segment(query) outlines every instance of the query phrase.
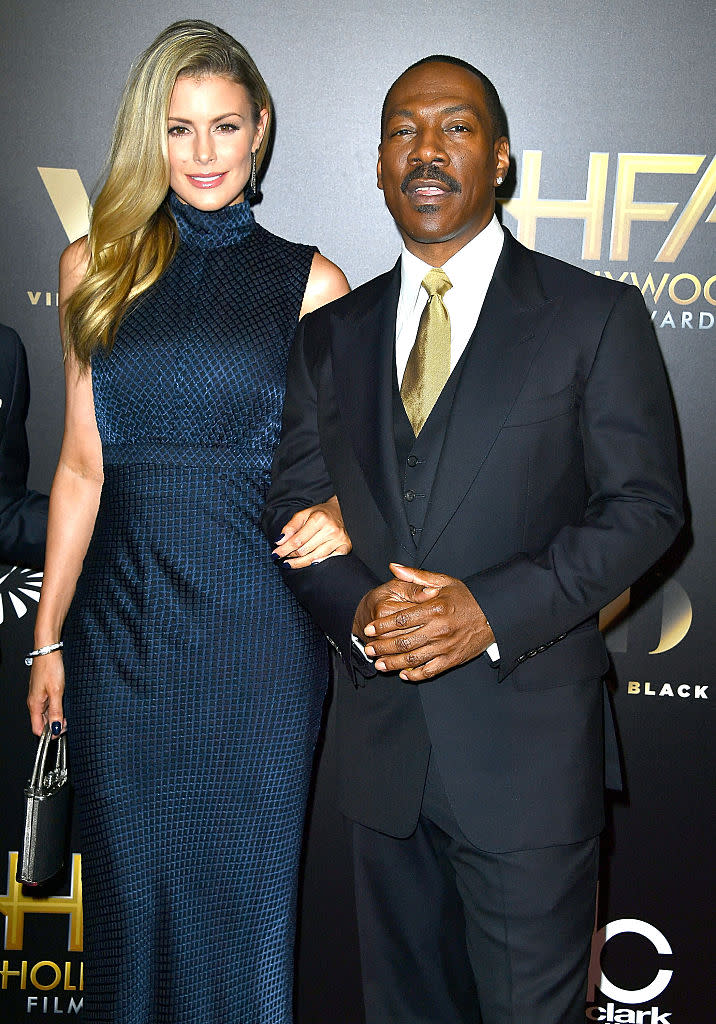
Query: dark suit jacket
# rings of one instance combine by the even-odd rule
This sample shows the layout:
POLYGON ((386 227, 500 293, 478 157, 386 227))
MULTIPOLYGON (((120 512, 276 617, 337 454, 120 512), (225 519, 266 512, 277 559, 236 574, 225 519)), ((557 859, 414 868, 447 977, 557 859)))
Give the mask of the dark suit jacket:
POLYGON ((496 851, 574 842, 598 833, 603 825, 604 742, 602 677, 609 661, 596 623, 599 610, 638 578, 671 543, 682 522, 674 427, 665 372, 649 317, 638 289, 600 278, 523 247, 509 232, 464 362, 417 552, 409 532, 393 435, 391 387, 400 266, 303 319, 289 365, 283 431, 264 523, 272 541, 293 512, 337 493, 354 551, 300 571, 284 570, 285 579, 342 654, 336 694, 342 808, 349 817, 393 835, 409 835, 417 820, 430 747, 460 826, 478 848, 496 851), (484 655, 421 685, 404 683, 394 674, 361 680, 351 666, 350 633, 355 609, 364 592, 388 578, 391 559, 462 578, 486 614, 500 647, 498 669, 484 655))
POLYGON ((0 324, 0 561, 9 564, 18 564, 41 568, 44 562, 48 504, 48 496, 26 488, 29 459, 25 423, 29 402, 29 383, 26 357, 23 345, 16 332, 0 324))

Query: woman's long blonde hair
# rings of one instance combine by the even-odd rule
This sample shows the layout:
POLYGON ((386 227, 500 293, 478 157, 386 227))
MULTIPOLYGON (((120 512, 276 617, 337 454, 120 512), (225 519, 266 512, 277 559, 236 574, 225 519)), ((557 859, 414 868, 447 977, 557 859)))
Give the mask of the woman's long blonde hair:
POLYGON ((88 237, 89 261, 85 276, 70 297, 65 312, 65 354, 72 353, 83 370, 88 368, 93 351, 100 346, 110 351, 122 318, 132 303, 159 279, 173 258, 179 241, 176 224, 168 206, 169 172, 167 132, 169 102, 178 76, 197 77, 220 74, 247 88, 256 124, 263 108, 270 114, 255 160, 260 168, 269 142, 272 114, 271 98, 266 85, 250 55, 231 35, 203 20, 177 21, 164 30, 134 64, 123 93, 115 124, 104 183, 94 205, 88 237))

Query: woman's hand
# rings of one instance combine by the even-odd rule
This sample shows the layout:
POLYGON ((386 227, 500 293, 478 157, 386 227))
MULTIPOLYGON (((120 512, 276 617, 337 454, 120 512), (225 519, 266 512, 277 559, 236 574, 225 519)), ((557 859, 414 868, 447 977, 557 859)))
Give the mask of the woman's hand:
POLYGON ((32 665, 27 703, 30 713, 33 734, 42 735, 45 722, 49 722, 53 735, 59 735, 60 731, 65 731, 67 723, 64 718, 62 700, 65 686, 64 669, 61 651, 58 650, 35 658, 32 665), (56 723, 60 723, 59 730, 56 723))
POLYGON ((273 556, 278 560, 286 560, 287 564, 296 569, 305 567, 331 556, 348 554, 352 548, 352 543, 345 529, 338 500, 334 495, 328 501, 300 511, 293 516, 284 527, 280 541, 273 550, 273 556))

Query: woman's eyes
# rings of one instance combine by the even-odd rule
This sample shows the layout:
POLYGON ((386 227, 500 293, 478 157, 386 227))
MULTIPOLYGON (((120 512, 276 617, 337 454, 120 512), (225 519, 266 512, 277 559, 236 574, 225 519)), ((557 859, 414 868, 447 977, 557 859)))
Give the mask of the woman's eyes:
MULTIPOLYGON (((228 122, 215 126, 214 131, 224 134, 232 134, 240 130, 240 125, 228 122)), ((180 137, 190 133, 190 128, 185 125, 175 125, 168 128, 168 135, 176 137, 180 137)))

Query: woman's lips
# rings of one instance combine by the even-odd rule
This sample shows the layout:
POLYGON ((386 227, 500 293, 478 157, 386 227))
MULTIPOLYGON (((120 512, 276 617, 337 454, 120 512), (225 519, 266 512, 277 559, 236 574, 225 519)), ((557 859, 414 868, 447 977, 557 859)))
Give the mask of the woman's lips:
POLYGON ((203 189, 209 189, 217 186, 223 182, 227 172, 223 172, 219 174, 205 175, 187 175, 190 182, 197 187, 203 189))

